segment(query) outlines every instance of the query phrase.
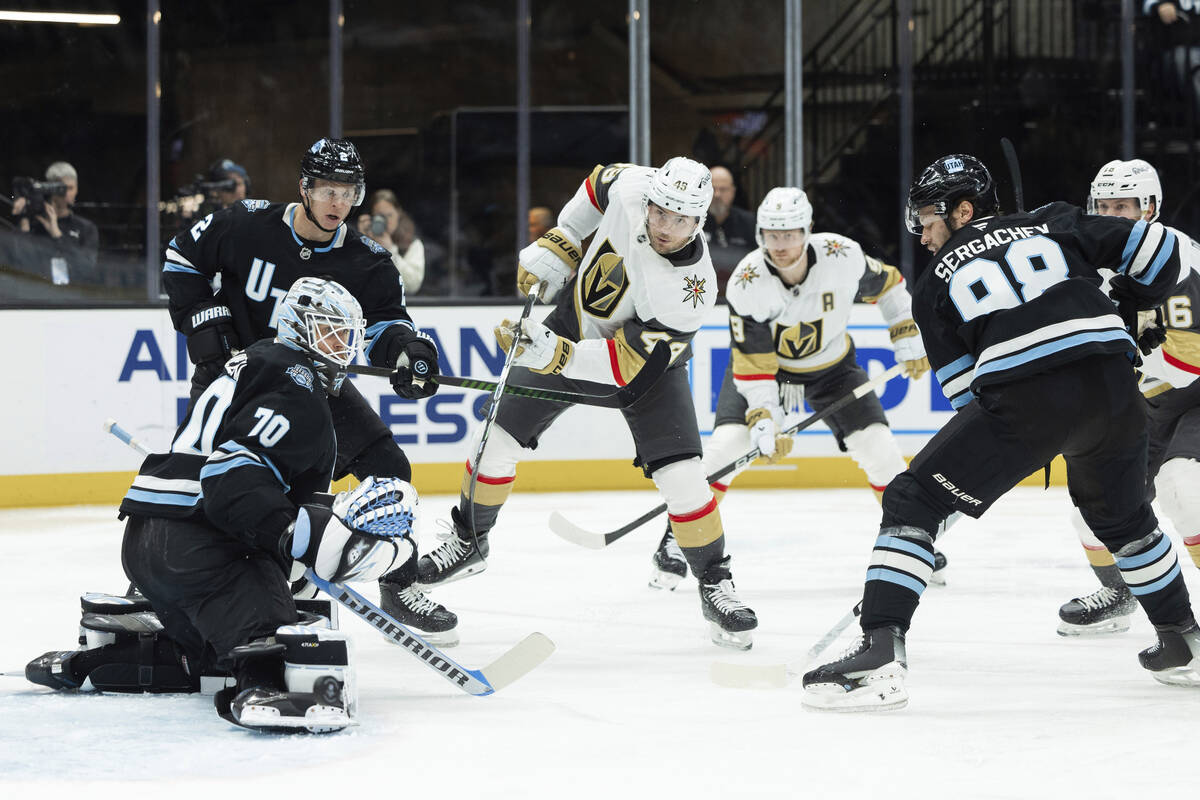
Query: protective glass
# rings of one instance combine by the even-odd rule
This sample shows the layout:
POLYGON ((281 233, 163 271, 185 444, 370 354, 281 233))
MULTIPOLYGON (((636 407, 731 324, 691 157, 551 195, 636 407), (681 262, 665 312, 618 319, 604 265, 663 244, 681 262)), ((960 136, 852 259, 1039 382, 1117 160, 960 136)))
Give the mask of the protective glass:
POLYGON ((354 206, 361 204, 365 195, 365 186, 361 184, 351 185, 327 185, 310 188, 309 192, 313 200, 320 202, 331 202, 336 200, 354 206))
POLYGON ((664 209, 652 202, 647 203, 647 216, 648 224, 655 230, 674 235, 683 235, 688 234, 693 230, 696 223, 696 218, 664 209))
POLYGON ((762 234, 764 245, 770 249, 789 249, 803 245, 805 241, 806 237, 804 232, 799 230, 789 231, 783 231, 763 230, 762 234))

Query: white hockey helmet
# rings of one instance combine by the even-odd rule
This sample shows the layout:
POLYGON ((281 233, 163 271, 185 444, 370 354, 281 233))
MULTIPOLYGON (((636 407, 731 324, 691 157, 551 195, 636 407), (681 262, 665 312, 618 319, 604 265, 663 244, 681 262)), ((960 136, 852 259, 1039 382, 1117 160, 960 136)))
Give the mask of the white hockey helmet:
POLYGON ((294 348, 308 353, 323 384, 330 394, 338 395, 350 365, 361 348, 365 334, 365 321, 359 302, 341 285, 331 280, 303 276, 294 283, 280 305, 277 326, 277 340, 294 348))
POLYGON ((1157 170, 1143 159, 1134 159, 1129 161, 1113 160, 1104 165, 1096 175, 1091 184, 1087 204, 1088 214, 1097 214, 1097 199, 1136 198, 1139 202, 1141 211, 1145 213, 1153 202, 1154 211, 1148 222, 1156 220, 1161 212, 1162 202, 1162 189, 1157 170))
POLYGON ((766 194, 759 206, 757 212, 756 241, 760 248, 765 248, 762 230, 803 230, 806 238, 811 229, 813 210, 804 190, 793 187, 775 187, 766 194))
POLYGON ((702 228, 713 195, 712 178, 709 169, 704 165, 689 158, 678 156, 669 159, 655 171, 645 192, 643 206, 651 202, 668 211, 698 218, 698 222, 689 239, 689 243, 702 228))

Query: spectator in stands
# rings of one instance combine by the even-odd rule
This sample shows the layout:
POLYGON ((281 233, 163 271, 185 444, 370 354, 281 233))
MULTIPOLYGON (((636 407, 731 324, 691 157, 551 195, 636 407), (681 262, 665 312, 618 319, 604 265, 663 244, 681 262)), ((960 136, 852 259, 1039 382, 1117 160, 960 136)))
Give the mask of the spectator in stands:
POLYGON ((757 247, 755 235, 755 215, 747 210, 733 205, 736 192, 733 176, 727 168, 715 165, 711 168, 713 191, 713 196, 704 225, 704 234, 709 245, 710 253, 718 280, 718 285, 722 293, 728 277, 743 257, 757 247))
POLYGON ((1200 118, 1200 0, 1147 0, 1143 4, 1144 10, 1151 20, 1151 26, 1160 37, 1160 46, 1163 50, 1164 66, 1169 77, 1174 82, 1176 91, 1191 104, 1192 120, 1200 118))
POLYGON ((24 236, 16 242, 13 260, 20 270, 43 277, 56 285, 97 282, 96 266, 98 250, 98 230, 94 223, 74 213, 73 209, 78 193, 78 176, 74 167, 64 160, 50 164, 45 173, 45 183, 61 186, 48 194, 38 194, 31 198, 19 195, 13 202, 12 213, 19 218, 18 229, 24 236))
POLYGON ((539 206, 530 209, 528 213, 528 238, 527 243, 532 243, 555 226, 555 216, 549 207, 539 206))
POLYGON ((211 197, 219 208, 225 208, 240 200, 246 199, 251 189, 251 181, 245 168, 229 159, 225 158, 217 161, 210 167, 207 177, 208 182, 215 187, 211 197), (232 186, 228 186, 228 182, 232 182, 232 186))
POLYGON ((372 193, 367 204, 368 213, 360 215, 358 222, 358 230, 388 250, 395 266, 403 279, 407 294, 416 294, 419 290, 425 278, 425 254, 423 242, 417 237, 413 220, 401 207, 394 192, 389 189, 379 189, 372 193))

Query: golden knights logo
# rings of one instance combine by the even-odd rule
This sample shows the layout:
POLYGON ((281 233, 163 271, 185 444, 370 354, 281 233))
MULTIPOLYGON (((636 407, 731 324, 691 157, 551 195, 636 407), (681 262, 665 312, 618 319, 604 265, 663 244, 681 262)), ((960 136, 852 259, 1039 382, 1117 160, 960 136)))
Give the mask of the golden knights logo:
POLYGON ((754 265, 748 265, 736 273, 734 278, 739 288, 743 288, 747 286, 760 276, 754 265))
POLYGON ((685 295, 683 299, 684 304, 691 300, 694 309, 703 301, 703 297, 706 291, 706 278, 699 278, 693 275, 685 278, 685 295))
POLYGON ((788 328, 777 327, 776 332, 775 350, 779 356, 790 359, 800 359, 821 351, 823 336, 823 320, 819 319, 811 323, 802 321, 788 328))
POLYGON ((847 246, 844 243, 836 240, 827 240, 825 243, 825 256, 841 256, 846 255, 847 246))
POLYGON ((628 277, 623 259, 606 239, 580 276, 581 298, 582 310, 595 317, 607 319, 613 314, 629 287, 628 277))

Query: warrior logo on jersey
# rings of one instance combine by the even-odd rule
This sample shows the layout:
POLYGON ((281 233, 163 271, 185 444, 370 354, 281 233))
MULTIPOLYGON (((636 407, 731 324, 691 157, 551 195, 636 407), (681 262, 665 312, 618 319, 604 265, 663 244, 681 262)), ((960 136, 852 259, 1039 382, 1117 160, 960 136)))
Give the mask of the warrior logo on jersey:
POLYGON ((297 364, 292 366, 287 369, 286 373, 295 383, 304 388, 312 391, 314 383, 314 378, 313 374, 309 369, 302 365, 297 364))
POLYGON ((747 265, 734 276, 735 281, 740 288, 744 288, 760 276, 753 265, 747 265))
POLYGON ((842 256, 846 255, 847 246, 841 241, 831 239, 825 242, 825 256, 842 256))
POLYGON ((583 310, 596 318, 608 318, 612 315, 629 287, 628 279, 623 258, 615 250, 607 239, 580 276, 581 302, 583 310))
POLYGON ((703 297, 706 291, 705 285, 707 279, 694 276, 685 277, 685 295, 683 299, 684 304, 691 300, 694 309, 703 301, 703 297))
POLYGON ((784 328, 777 325, 776 332, 776 351, 779 356, 790 359, 800 359, 821 351, 823 336, 823 320, 819 319, 811 323, 802 321, 790 327, 784 328))

